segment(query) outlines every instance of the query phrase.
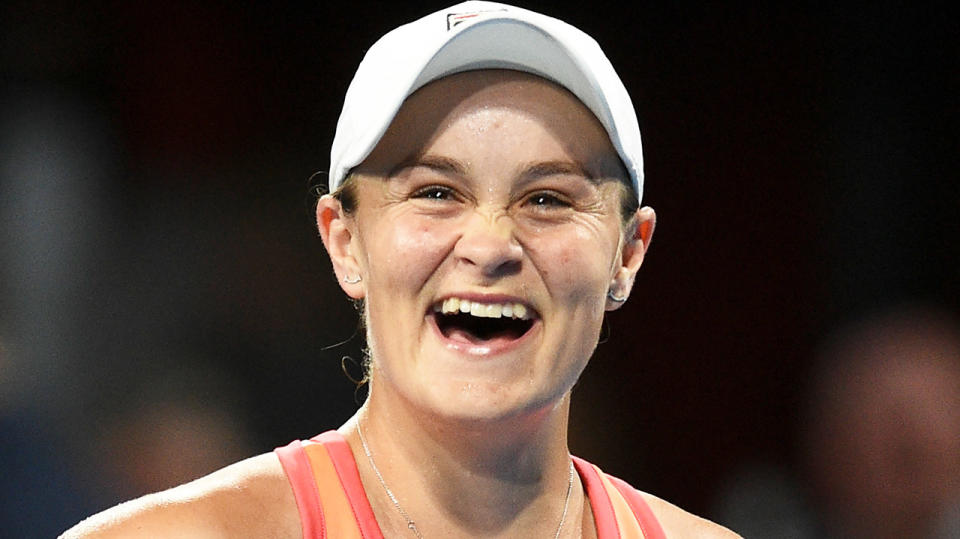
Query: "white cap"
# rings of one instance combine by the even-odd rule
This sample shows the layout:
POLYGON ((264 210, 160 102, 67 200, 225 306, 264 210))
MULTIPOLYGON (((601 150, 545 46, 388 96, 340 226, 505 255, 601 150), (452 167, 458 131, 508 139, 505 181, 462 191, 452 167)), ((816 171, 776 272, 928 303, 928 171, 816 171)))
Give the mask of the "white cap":
POLYGON ((332 146, 329 179, 330 191, 337 189, 351 169, 362 162, 372 151, 388 128, 405 99, 416 90, 434 80, 459 72, 480 69, 510 69, 527 72, 552 81, 567 89, 589 108, 603 125, 628 172, 640 200, 643 188, 643 165, 640 132, 635 111, 624 85, 595 40, 580 30, 560 20, 517 7, 487 1, 468 1, 429 15, 388 32, 371 47, 360 64, 347 92, 332 146))

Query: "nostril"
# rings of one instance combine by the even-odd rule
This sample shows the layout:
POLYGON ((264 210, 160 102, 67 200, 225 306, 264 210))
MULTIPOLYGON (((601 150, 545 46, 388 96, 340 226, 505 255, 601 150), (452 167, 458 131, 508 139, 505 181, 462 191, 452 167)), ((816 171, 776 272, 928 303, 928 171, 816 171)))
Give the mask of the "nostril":
POLYGON ((519 254, 515 254, 506 250, 492 250, 474 251, 467 256, 463 257, 464 261, 480 270, 484 275, 495 276, 507 275, 518 272, 521 266, 521 258, 519 254))
POLYGON ((491 273, 492 275, 497 276, 511 275, 512 274, 519 273, 521 266, 521 262, 518 258, 517 260, 509 260, 505 261, 498 267, 494 269, 491 273))
POLYGON ((507 274, 519 270, 523 254, 523 249, 510 232, 502 227, 488 225, 469 228, 458 240, 454 250, 454 255, 467 264, 478 267, 484 274, 491 275, 507 274))

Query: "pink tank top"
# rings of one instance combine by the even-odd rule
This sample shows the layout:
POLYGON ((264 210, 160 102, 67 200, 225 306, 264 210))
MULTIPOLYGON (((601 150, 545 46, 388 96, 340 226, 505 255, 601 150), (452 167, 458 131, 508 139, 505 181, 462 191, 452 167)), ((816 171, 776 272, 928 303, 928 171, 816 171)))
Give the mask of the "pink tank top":
MULTIPOLYGON (((296 441, 275 450, 293 489, 300 516, 304 539, 384 539, 363 488, 353 454, 345 439, 336 431, 328 431, 308 441, 296 441)), ((624 481, 604 473, 595 466, 577 457, 572 457, 574 465, 584 485, 592 508, 599 539, 664 539, 665 535, 656 518, 640 493, 624 481)))

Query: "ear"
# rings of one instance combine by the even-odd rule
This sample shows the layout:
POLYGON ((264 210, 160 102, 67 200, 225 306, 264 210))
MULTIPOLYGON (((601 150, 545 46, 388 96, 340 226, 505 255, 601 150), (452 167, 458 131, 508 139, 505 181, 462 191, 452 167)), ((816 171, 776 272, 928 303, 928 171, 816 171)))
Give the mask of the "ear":
MULTIPOLYGON (((619 260, 611 282, 610 292, 617 297, 627 299, 632 289, 633 283, 651 243, 656 223, 656 213, 651 207, 643 207, 638 209, 624 238, 619 260)), ((608 297, 606 307, 608 311, 616 310, 623 305, 624 301, 615 301, 608 297)))
POLYGON ((324 245, 329 255, 339 284, 346 294, 354 299, 362 299, 365 295, 365 286, 358 261, 354 254, 354 235, 352 230, 353 220, 344 212, 339 200, 329 195, 323 195, 318 202, 316 213, 318 229, 324 245), (358 277, 362 280, 354 282, 358 277))

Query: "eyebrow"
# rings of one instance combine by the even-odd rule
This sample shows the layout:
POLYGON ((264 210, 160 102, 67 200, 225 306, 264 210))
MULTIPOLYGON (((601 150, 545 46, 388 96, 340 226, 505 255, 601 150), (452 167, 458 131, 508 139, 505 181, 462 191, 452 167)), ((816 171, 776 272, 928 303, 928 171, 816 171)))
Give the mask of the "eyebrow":
MULTIPOLYGON (((552 175, 574 175, 579 176, 594 184, 599 184, 600 180, 589 172, 578 162, 570 160, 550 160, 525 163, 519 167, 521 172, 520 177, 528 181, 552 175)), ((430 154, 420 154, 411 156, 397 164, 391 171, 390 176, 394 175, 401 170, 409 167, 422 166, 443 174, 463 177, 468 175, 468 166, 460 160, 440 155, 430 154)))
POLYGON ((392 176, 404 169, 409 167, 422 166, 447 175, 467 176, 467 166, 459 160, 443 156, 427 154, 411 155, 399 163, 391 170, 389 175, 392 176))
POLYGON ((524 177, 533 179, 553 175, 575 175, 580 176, 595 184, 599 183, 598 179, 591 174, 579 163, 575 161, 563 160, 550 160, 552 161, 537 162, 531 163, 522 167, 524 177))

